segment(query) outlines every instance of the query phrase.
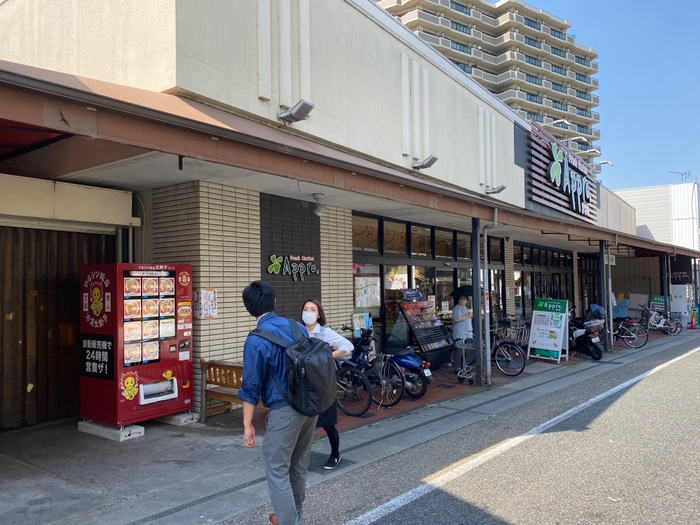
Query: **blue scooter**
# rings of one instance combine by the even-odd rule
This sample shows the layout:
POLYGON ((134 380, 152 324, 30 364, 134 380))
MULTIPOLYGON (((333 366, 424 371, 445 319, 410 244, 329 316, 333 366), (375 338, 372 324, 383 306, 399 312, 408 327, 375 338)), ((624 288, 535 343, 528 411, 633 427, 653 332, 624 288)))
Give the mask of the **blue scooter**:
POLYGON ((405 348, 386 348, 383 353, 390 355, 390 360, 394 362, 404 374, 404 382, 405 392, 409 397, 416 398, 420 398, 426 393, 428 386, 434 379, 430 370, 430 362, 424 361, 414 351, 410 346, 405 348))

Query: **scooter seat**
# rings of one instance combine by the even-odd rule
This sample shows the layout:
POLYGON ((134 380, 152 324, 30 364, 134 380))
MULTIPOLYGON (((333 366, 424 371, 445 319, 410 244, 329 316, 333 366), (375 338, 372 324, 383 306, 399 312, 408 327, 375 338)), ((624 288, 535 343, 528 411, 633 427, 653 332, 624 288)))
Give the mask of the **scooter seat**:
POLYGON ((411 354, 415 353, 412 347, 400 347, 398 348, 385 348, 383 353, 398 356, 402 356, 411 354))

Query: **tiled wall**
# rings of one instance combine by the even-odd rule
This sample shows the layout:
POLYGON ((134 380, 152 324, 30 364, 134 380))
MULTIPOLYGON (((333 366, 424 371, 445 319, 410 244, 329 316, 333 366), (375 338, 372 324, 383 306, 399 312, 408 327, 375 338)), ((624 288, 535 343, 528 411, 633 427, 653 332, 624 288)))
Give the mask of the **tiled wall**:
POLYGON ((193 336, 195 379, 195 407, 199 410, 200 359, 223 359, 233 361, 242 361, 243 344, 248 332, 254 328, 255 320, 246 312, 241 299, 241 292, 248 283, 260 278, 260 200, 259 193, 205 182, 193 182, 153 190, 153 262, 183 263, 193 265, 193 289, 214 288, 218 293, 218 317, 208 320, 194 320, 193 336))
POLYGON ((323 270, 321 276, 322 300, 327 318, 328 325, 336 328, 342 324, 350 324, 353 307, 352 242, 352 213, 350 209, 329 206, 321 219, 321 258, 323 265, 323 270))

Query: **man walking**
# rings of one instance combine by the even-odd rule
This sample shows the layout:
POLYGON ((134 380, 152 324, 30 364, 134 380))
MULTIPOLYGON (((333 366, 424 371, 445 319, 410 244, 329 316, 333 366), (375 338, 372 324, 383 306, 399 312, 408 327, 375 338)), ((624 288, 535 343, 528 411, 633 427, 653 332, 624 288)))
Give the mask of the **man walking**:
MULTIPOLYGON (((293 409, 274 386, 268 375, 272 376, 281 388, 286 392, 286 356, 285 349, 259 336, 249 335, 244 346, 244 369, 241 388, 237 397, 243 401, 244 445, 252 449, 256 444, 255 428, 252 423, 255 406, 261 398, 263 405, 270 409, 266 421, 266 431, 263 443, 263 455, 270 498, 275 512, 269 516, 272 525, 300 525, 302 517, 302 508, 305 496, 307 471, 310 459, 310 453, 317 417, 304 416, 293 409)), ((290 342, 294 340, 289 321, 274 314, 276 296, 274 288, 264 281, 254 281, 244 289, 242 296, 247 311, 257 319, 257 326, 273 333, 290 342)))

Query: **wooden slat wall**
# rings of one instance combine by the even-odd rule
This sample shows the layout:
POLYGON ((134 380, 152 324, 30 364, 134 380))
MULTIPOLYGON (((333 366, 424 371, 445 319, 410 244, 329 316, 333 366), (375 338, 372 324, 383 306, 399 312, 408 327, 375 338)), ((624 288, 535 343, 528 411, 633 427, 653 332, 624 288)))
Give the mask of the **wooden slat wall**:
POLYGON ((115 261, 115 241, 114 236, 0 227, 0 335, 0 376, 2 383, 0 390, 0 429, 13 428, 77 415, 79 411, 79 312, 80 308, 79 283, 80 265, 115 261))
POLYGON ((597 224, 598 201, 597 184, 592 176, 588 176, 592 199, 589 205, 590 213, 588 217, 573 212, 570 207, 570 198, 551 184, 548 175, 548 168, 553 159, 550 147, 550 143, 556 139, 545 131, 533 127, 531 134, 531 169, 530 196, 532 200, 578 219, 586 221, 593 224, 597 224))

